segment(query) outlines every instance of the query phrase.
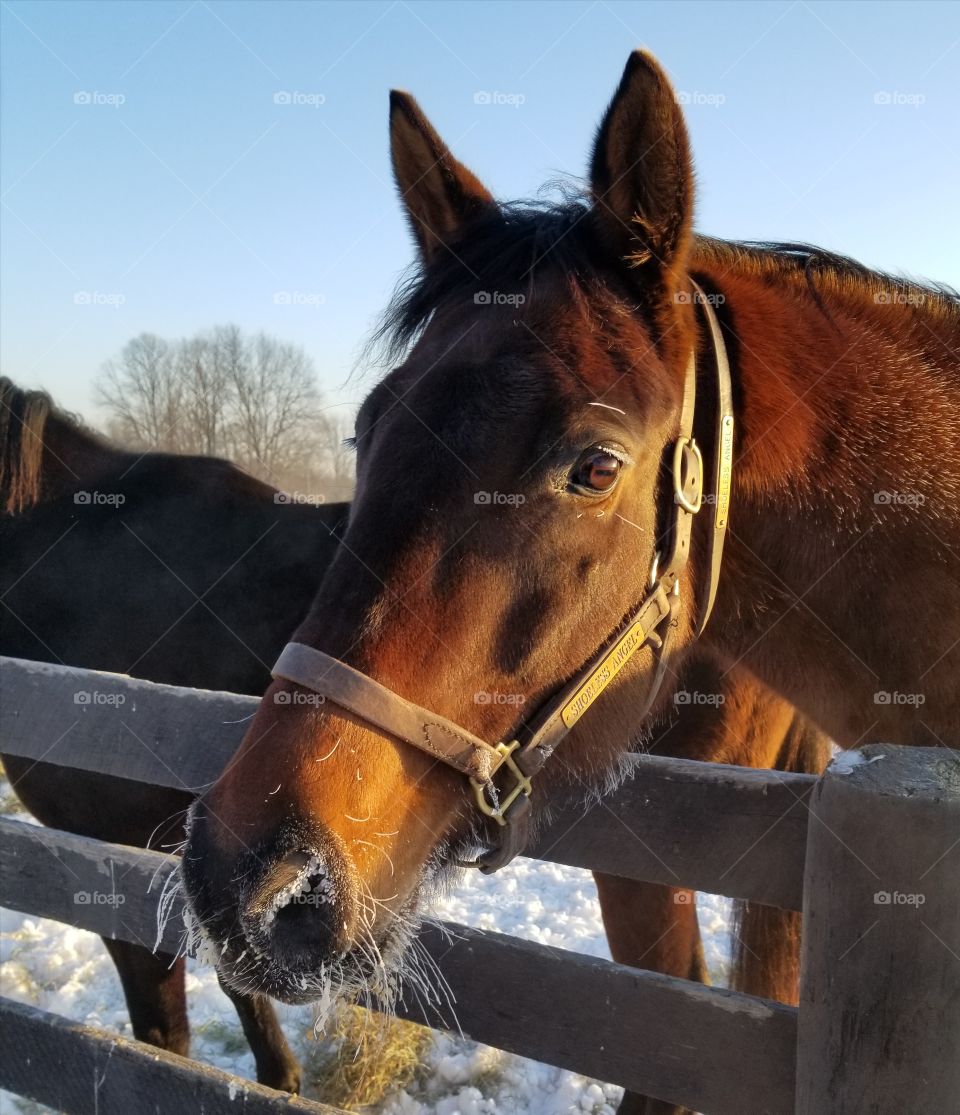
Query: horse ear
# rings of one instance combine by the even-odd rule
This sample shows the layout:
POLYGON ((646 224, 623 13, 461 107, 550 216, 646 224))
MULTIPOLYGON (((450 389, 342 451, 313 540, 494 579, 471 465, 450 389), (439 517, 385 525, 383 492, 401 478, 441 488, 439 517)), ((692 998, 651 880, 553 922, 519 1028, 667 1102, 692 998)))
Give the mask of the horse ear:
POLYGON ((633 267, 655 270, 667 282, 683 272, 691 238, 693 201, 693 172, 688 137, 683 116, 670 82, 654 57, 639 49, 630 56, 618 88, 599 127, 591 164, 591 183, 596 224, 606 247, 633 267))
POLYGON ((468 169, 455 159, 410 94, 394 90, 391 94, 391 155, 396 183, 424 262, 429 261, 439 249, 454 239, 464 224, 495 204, 492 195, 468 169))

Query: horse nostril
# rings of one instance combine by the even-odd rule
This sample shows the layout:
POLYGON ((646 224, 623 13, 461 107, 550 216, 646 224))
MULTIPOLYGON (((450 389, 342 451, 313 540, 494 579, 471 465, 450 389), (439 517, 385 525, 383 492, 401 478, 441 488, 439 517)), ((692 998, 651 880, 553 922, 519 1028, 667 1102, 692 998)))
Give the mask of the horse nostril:
POLYGON ((291 898, 302 880, 306 878, 312 867, 314 876, 320 874, 319 865, 319 856, 302 851, 296 851, 288 854, 272 868, 250 897, 248 904, 249 912, 256 915, 269 915, 291 898))
POLYGON ((317 853, 295 851, 287 855, 270 869, 247 901, 244 919, 258 945, 264 947, 287 965, 316 961, 317 957, 333 951, 342 925, 342 916, 337 915, 337 888, 321 856, 317 853))

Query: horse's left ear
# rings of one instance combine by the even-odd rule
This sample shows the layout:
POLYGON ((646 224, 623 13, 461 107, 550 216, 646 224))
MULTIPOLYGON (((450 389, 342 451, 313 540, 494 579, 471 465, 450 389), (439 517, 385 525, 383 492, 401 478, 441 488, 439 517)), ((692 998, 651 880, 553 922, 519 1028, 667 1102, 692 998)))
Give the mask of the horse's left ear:
POLYGON ((395 90, 390 95, 391 154, 396 184, 407 211, 410 224, 424 261, 429 261, 439 249, 455 238, 467 222, 495 204, 493 197, 472 172, 454 157, 410 94, 395 90))
POLYGON ((666 74, 650 54, 637 50, 630 56, 619 86, 600 125, 591 161, 591 180, 596 226, 608 250, 634 267, 659 277, 670 286, 683 273, 691 238, 693 201, 693 173, 688 136, 681 109, 666 74))

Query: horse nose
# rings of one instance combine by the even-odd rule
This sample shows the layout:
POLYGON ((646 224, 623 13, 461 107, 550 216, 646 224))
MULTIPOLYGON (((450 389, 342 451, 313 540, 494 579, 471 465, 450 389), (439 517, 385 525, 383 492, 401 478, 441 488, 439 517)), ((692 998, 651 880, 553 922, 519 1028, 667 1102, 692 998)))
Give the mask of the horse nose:
POLYGON ((262 953, 289 969, 311 970, 322 961, 344 951, 347 926, 345 915, 345 898, 327 857, 317 850, 300 849, 289 852, 264 872, 254 885, 242 907, 241 916, 248 937, 262 953))

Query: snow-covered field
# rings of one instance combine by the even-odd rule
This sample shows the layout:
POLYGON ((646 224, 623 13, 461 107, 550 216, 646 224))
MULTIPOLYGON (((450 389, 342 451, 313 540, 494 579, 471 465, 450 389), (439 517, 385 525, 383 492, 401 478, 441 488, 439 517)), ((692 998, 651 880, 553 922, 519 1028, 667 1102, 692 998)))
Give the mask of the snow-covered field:
MULTIPOLYGON (((555 1115, 574 1112, 612 1115, 621 1094, 618 1088, 445 1034, 436 1034, 428 1053, 429 1070, 412 1091, 397 1091, 372 1110, 384 1115, 555 1115)), ((52 922, 4 910, 0 912, 0 990, 5 995, 65 1016, 131 1034, 118 976, 98 937, 52 922)), ((490 878, 469 872, 457 892, 441 900, 437 912, 443 918, 597 956, 609 957, 592 877, 584 871, 522 859, 490 878)), ((226 1070, 252 1078, 253 1062, 232 1006, 219 988, 213 970, 190 961, 188 990, 194 1057, 226 1070)), ((726 983, 729 903, 713 896, 699 896, 698 906, 708 963, 715 982, 726 983)), ((311 1056, 312 1010, 278 1005, 285 1029, 301 1061, 311 1056)), ((47 1110, 25 1100, 0 1093, 0 1111, 34 1114, 47 1110)), ((4 807, 9 808, 10 797, 3 793, 4 807)))

